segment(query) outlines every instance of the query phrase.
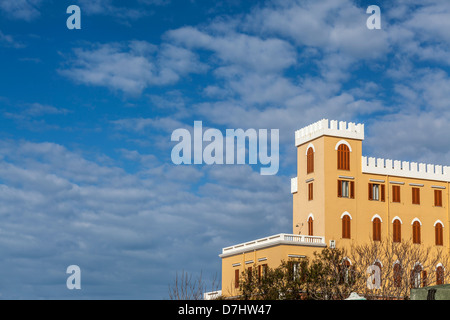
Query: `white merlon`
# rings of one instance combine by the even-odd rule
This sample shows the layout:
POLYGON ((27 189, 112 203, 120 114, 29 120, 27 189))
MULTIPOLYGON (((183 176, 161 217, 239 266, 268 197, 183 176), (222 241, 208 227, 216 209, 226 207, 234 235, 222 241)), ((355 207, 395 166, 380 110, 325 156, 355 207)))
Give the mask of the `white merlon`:
POLYGON ((437 165, 403 161, 394 160, 362 156, 362 172, 367 173, 385 175, 401 177, 412 178, 450 182, 450 167, 446 166, 437 165))
POLYGON ((317 138, 324 135, 353 139, 364 140, 364 124, 357 124, 350 122, 341 121, 333 120, 323 119, 319 121, 296 131, 295 134, 295 145, 298 146, 304 143, 317 138))
POLYGON ((298 192, 298 181, 297 177, 291 179, 291 192, 292 194, 298 192))

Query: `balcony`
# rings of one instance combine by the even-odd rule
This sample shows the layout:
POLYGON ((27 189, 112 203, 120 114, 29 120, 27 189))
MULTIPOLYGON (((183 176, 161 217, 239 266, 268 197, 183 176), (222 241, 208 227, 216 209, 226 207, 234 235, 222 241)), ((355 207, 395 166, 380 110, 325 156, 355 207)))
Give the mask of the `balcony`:
POLYGON ((318 236, 313 236, 290 234, 285 234, 283 233, 243 243, 228 247, 222 249, 222 254, 219 255, 221 258, 245 252, 247 252, 265 248, 278 245, 292 245, 305 246, 326 247, 325 238, 318 236))

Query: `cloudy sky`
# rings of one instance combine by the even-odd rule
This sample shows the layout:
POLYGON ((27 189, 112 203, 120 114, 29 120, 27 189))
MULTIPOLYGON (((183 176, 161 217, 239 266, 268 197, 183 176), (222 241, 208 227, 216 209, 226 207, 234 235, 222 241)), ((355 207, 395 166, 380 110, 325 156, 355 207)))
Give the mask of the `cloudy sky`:
POLYGON ((450 164, 450 2, 446 0, 400 0, 396 1, 306 0, 243 1, 171 0, 0 0, 0 299, 168 299, 168 287, 178 272, 201 273, 205 281, 221 276, 220 254, 222 247, 282 232, 291 233, 292 202, 290 191, 290 178, 296 175, 295 130, 323 118, 365 123, 364 155, 445 165, 450 164), (276 175, 264 176, 254 165, 174 165, 171 160, 171 133, 179 127, 191 130, 196 120, 202 121, 205 128, 230 129, 280 129, 280 169, 276 175), (81 290, 68 290, 66 268, 74 263, 81 268, 81 290), (381 30, 369 30, 366 25, 368 5, 378 5, 381 9, 381 30), (81 8, 81 30, 68 30, 66 8, 74 4, 81 8))

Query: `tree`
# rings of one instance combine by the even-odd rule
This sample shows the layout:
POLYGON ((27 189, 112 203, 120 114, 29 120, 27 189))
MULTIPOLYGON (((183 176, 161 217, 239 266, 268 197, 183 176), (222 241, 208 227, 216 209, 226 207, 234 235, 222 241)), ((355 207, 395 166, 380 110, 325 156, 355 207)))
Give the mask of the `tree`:
POLYGON ((315 252, 314 257, 308 269, 308 277, 307 296, 312 299, 325 300, 341 300, 347 298, 355 289, 358 282, 362 276, 351 264, 347 258, 346 251, 343 249, 334 248, 334 249, 326 248, 319 252, 320 253, 315 252))
POLYGON ((306 287, 306 278, 308 263, 308 258, 300 259, 291 259, 287 261, 282 261, 278 267, 274 268, 270 268, 265 265, 259 265, 255 264, 241 273, 240 282, 241 299, 248 300, 248 299, 257 300, 274 300, 287 299, 285 300, 301 299, 306 287))
POLYGON ((422 244, 414 244, 411 239, 398 242, 394 242, 391 238, 387 239, 385 238, 380 241, 371 241, 366 244, 354 245, 351 249, 351 259, 358 273, 364 275, 357 284, 357 291, 362 294, 368 299, 409 299, 410 289, 416 287, 423 287, 439 283, 443 283, 448 276, 447 268, 449 260, 448 254, 438 247, 427 247, 422 244))
MULTIPOLYGON (((183 270, 180 276, 177 271, 173 285, 169 285, 169 300, 203 300, 203 295, 207 290, 207 285, 202 278, 202 272, 197 277, 193 278, 192 274, 189 274, 183 270)), ((216 277, 214 277, 211 283, 211 291, 217 291, 218 286, 216 282, 216 277)))
POLYGON ((311 262, 308 258, 291 259, 283 262, 276 268, 266 268, 264 273, 261 273, 261 266, 255 264, 241 273, 240 282, 241 299, 247 299, 275 300, 284 299, 288 300, 297 299, 313 299, 328 300, 345 299, 355 290, 357 282, 363 275, 358 273, 351 266, 346 258, 345 250, 341 249, 332 249, 326 248, 318 253, 314 252, 314 258, 311 262))

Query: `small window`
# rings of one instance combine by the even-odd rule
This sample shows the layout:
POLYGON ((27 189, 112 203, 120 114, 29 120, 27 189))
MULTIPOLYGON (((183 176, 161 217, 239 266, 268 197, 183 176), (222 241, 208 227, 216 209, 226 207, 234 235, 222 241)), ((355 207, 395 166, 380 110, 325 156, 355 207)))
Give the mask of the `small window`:
POLYGON ((239 288, 239 270, 237 269, 235 269, 235 288, 239 288))
POLYGON ((309 183, 308 186, 308 199, 309 201, 313 200, 313 183, 309 183))
POLYGON ((310 147, 307 151, 307 174, 315 172, 314 171, 314 151, 312 147, 310 147))
POLYGON ((400 264, 398 262, 394 264, 393 272, 394 284, 395 287, 398 288, 402 286, 402 268, 400 264))
POLYGON ((401 224, 400 220, 396 219, 393 223, 393 242, 401 242, 401 224))
POLYGON ((258 266, 258 277, 259 281, 267 276, 268 265, 267 264, 263 264, 258 266))
POLYGON ((418 244, 422 243, 421 242, 420 222, 415 220, 412 226, 413 236, 413 243, 418 244))
POLYGON ((348 146, 344 144, 340 144, 338 147, 337 153, 338 161, 338 170, 350 170, 350 151, 348 146))
POLYGON ((439 285, 444 284, 444 268, 442 266, 438 266, 436 269, 436 284, 439 285))
POLYGON ((355 192, 354 181, 340 180, 338 180, 338 197, 355 199, 355 192))
POLYGON ((438 223, 435 224, 435 245, 439 245, 442 246, 443 244, 443 228, 442 224, 438 222, 438 223))
POLYGON ((420 188, 416 187, 412 187, 412 204, 420 204, 420 188))
POLYGON ((400 200, 400 186, 398 185, 393 185, 392 188, 392 202, 398 203, 402 202, 400 200))
POLYGON ((342 219, 342 238, 350 239, 351 238, 350 225, 351 220, 349 216, 348 215, 344 215, 342 219))
POLYGON ((386 185, 382 184, 369 183, 369 188, 368 192, 369 194, 368 196, 369 200, 381 201, 385 201, 385 186, 386 185))
POLYGON ((442 190, 434 190, 434 205, 437 207, 442 207, 442 190))
POLYGON ((372 222, 373 226, 373 241, 381 241, 381 220, 378 218, 374 218, 372 222))
POLYGON ((309 236, 313 236, 313 219, 314 218, 310 217, 308 219, 308 234, 309 236))

